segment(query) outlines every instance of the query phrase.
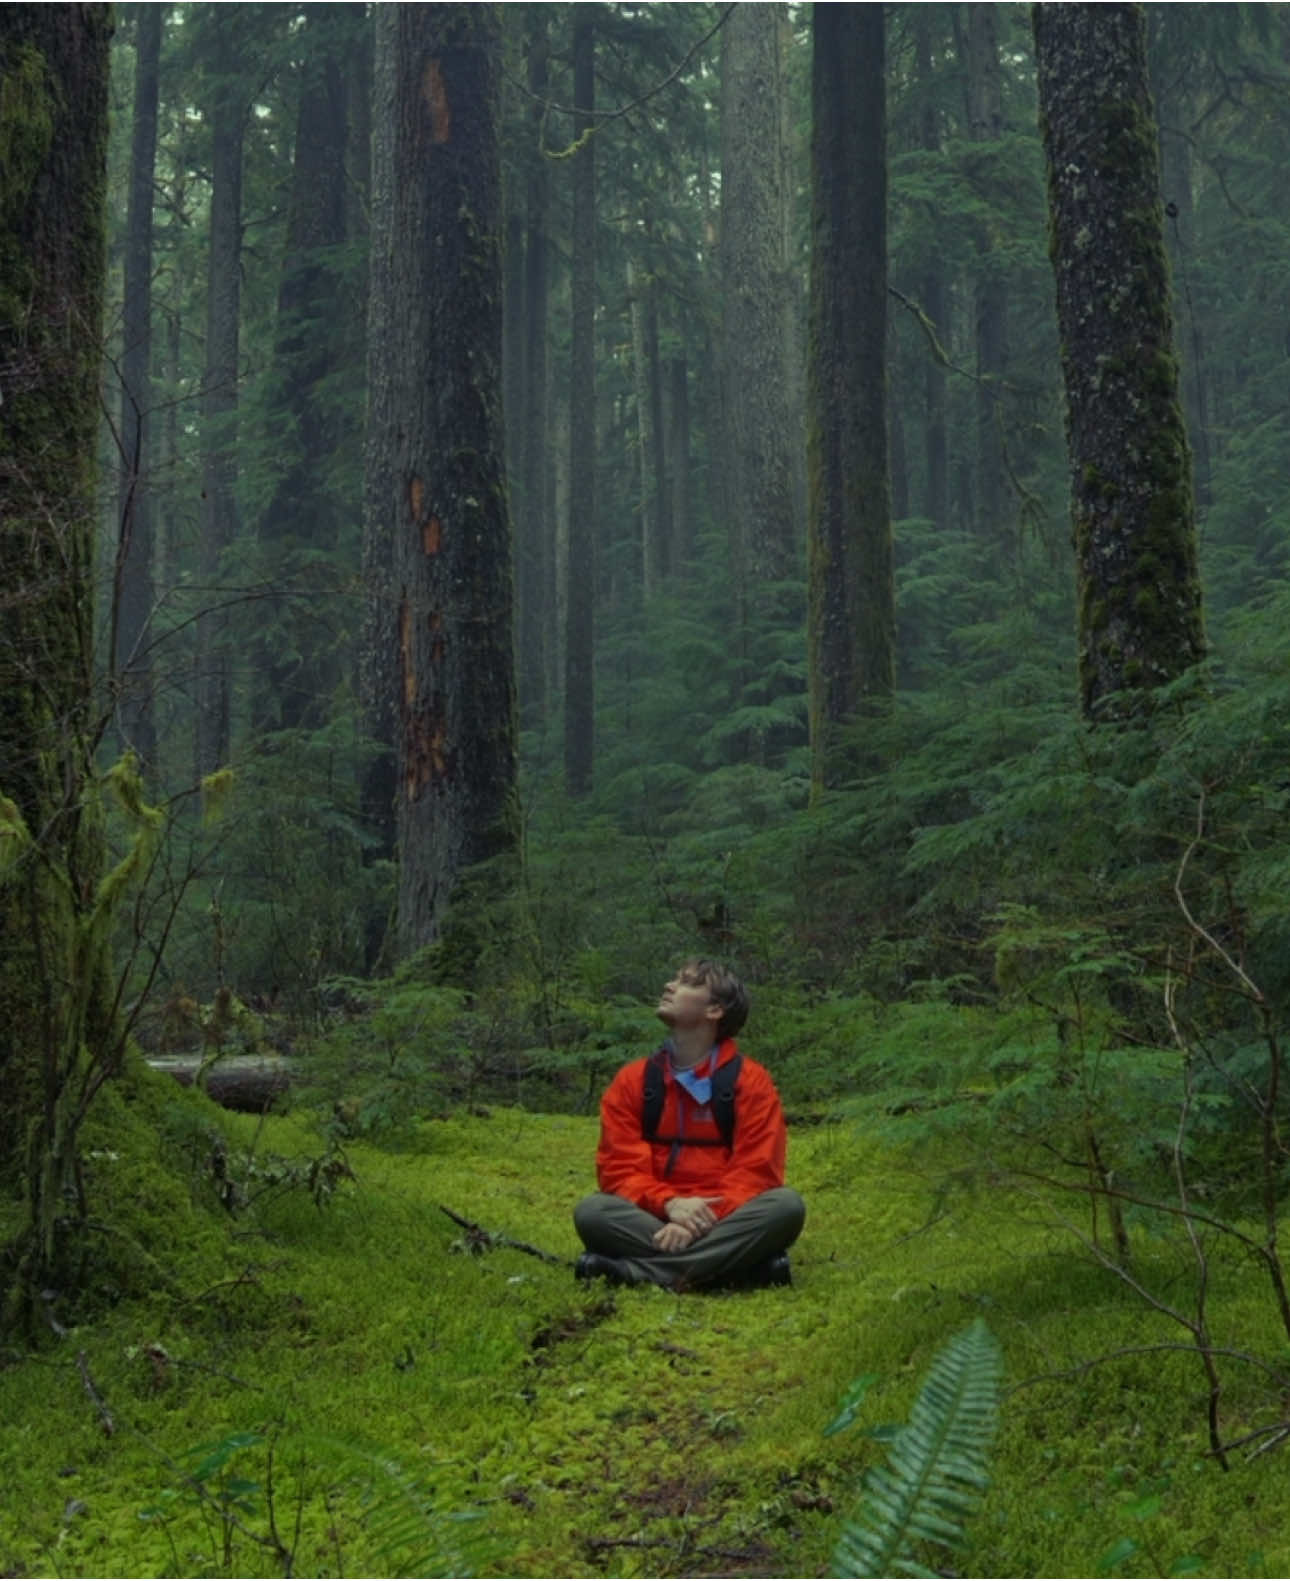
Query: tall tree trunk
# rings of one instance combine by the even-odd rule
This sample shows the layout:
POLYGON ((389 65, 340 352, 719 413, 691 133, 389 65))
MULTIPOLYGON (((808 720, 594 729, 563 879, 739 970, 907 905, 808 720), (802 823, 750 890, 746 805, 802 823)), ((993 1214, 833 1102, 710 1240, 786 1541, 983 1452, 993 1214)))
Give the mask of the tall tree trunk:
POLYGON ((639 484, 638 507, 638 537, 641 598, 649 600, 658 588, 660 565, 658 517, 657 513, 658 479, 653 466, 656 450, 653 426, 655 406, 653 398, 647 331, 647 321, 653 284, 646 270, 629 257, 626 265, 630 312, 639 484))
MULTIPOLYGON (((910 515, 909 481, 904 422, 899 403, 889 403, 888 419, 889 441, 890 512, 894 520, 901 521, 910 515)), ((889 361, 893 361, 898 346, 894 332, 888 336, 889 361)))
MULTIPOLYGON (((928 352, 923 363, 925 479, 922 514, 945 530, 949 524, 949 468, 947 415, 947 376, 943 362, 928 352)), ((928 6, 919 6, 910 13, 915 32, 916 65, 923 108, 920 116, 919 143, 924 150, 938 153, 941 147, 939 116, 932 98, 932 13, 928 6)), ((921 277, 921 303, 942 347, 950 345, 949 301, 944 260, 933 251, 927 258, 921 277)))
POLYGON ((855 770, 856 758, 847 748, 846 733, 864 710, 887 703, 894 685, 894 600, 887 447, 886 380, 886 138, 883 10, 877 5, 836 4, 815 7, 813 29, 812 239, 808 401, 810 600, 808 624, 813 785, 818 789, 836 786, 855 770))
POLYGON ((1064 383, 1079 597, 1079 669, 1083 709, 1088 718, 1131 711, 1131 702, 1107 703, 1112 694, 1146 691, 1177 676, 1205 654, 1188 445, 1180 403, 1159 190, 1158 136, 1146 75, 1143 13, 1137 4, 1035 5, 1033 16, 1064 383))
POLYGON ((682 571, 695 552, 690 479, 691 459, 689 376, 687 359, 683 353, 669 358, 667 365, 668 454, 670 458, 670 515, 672 532, 670 562, 674 572, 682 571))
POLYGON ((1161 155, 1161 190, 1168 217, 1165 229, 1174 280, 1187 288, 1178 330, 1184 409, 1193 458, 1195 497, 1202 518, 1211 500, 1211 458, 1208 381, 1202 333, 1190 297, 1189 282, 1194 272, 1195 219, 1192 144, 1187 128, 1189 97, 1184 86, 1173 80, 1168 70, 1166 43, 1172 32, 1191 27, 1188 15, 1171 16, 1167 7, 1154 7, 1149 32, 1149 66, 1159 123, 1161 155))
POLYGON ((566 787, 570 796, 581 797, 591 789, 594 754, 594 690, 596 538, 595 466, 596 462, 597 401, 595 375, 596 237, 596 139, 589 135, 595 120, 595 18, 584 8, 574 13, 573 55, 574 139, 588 138, 573 157, 570 410, 570 513, 568 543, 564 753, 566 787))
POLYGON ((778 35, 781 175, 780 180, 780 213, 782 273, 781 299, 785 406, 790 422, 788 445, 790 455, 794 529, 791 547, 794 569, 799 574, 804 565, 807 486, 805 431, 805 374, 806 274, 799 256, 797 194, 802 185, 808 162, 799 126, 795 98, 791 90, 793 56, 798 48, 790 6, 776 6, 778 35))
POLYGON ((653 482, 655 530, 654 543, 654 581, 656 585, 671 574, 671 513, 663 406, 663 375, 660 354, 659 293, 657 282, 651 279, 645 301, 644 330, 645 361, 650 409, 649 434, 650 451, 649 462, 653 482))
POLYGON ((386 682, 395 682, 398 726, 399 949, 406 955, 440 937, 451 900, 471 868, 495 858, 506 864, 518 851, 511 536, 502 457, 500 175, 498 140, 500 25, 495 5, 390 4, 377 12, 378 80, 393 71, 393 96, 380 109, 393 114, 393 230, 373 230, 374 254, 387 253, 391 323, 398 331, 383 336, 389 407, 372 406, 372 422, 387 421, 382 461, 369 484, 386 495, 370 502, 391 524, 398 663, 386 682))
POLYGON ((550 202, 550 165, 542 149, 547 112, 549 42, 544 9, 536 6, 530 12, 528 87, 534 97, 530 120, 534 145, 529 149, 529 173, 527 178, 524 313, 525 343, 524 384, 525 393, 523 466, 518 532, 519 689, 524 722, 537 725, 544 716, 544 587, 546 566, 551 550, 547 508, 547 328, 549 285, 548 231, 550 202))
MULTIPOLYGON (((366 753, 359 790, 369 863, 393 862, 397 843, 396 803, 398 704, 391 678, 398 674, 398 585, 396 580, 394 520, 391 504, 397 496, 396 445, 399 403, 394 380, 401 332, 395 316, 392 251, 396 219, 395 152, 398 28, 398 8, 386 4, 373 13, 373 49, 367 326, 367 403, 365 428, 362 571, 364 606, 359 656, 359 696, 366 753)), ((365 944, 366 965, 373 971, 393 943, 373 918, 365 944)))
POLYGON ((0 145, 6 150, 0 194, 0 581, 0 959, 0 1181, 8 1198, 25 1176, 28 1222, 18 1248, 15 1293, 34 1306, 43 1281, 56 1279, 60 1234, 73 1217, 77 1129, 93 1092, 112 1071, 117 1052, 107 974, 107 929, 88 926, 98 895, 102 845, 95 810, 93 754, 98 728, 93 699, 94 476, 102 326, 109 10, 105 5, 12 5, 0 15, 0 145))
MULTIPOLYGON (((507 202, 503 251, 503 410, 505 437, 505 456, 509 495, 517 522, 520 514, 524 441, 524 371, 525 361, 524 330, 524 218, 515 199, 513 183, 508 183, 504 198, 507 202)), ((517 580, 520 549, 517 543, 517 580)))
MULTIPOLYGON (((991 547, 1003 547, 1007 494, 1002 417, 1003 384, 1008 358, 1007 299, 1008 283, 998 263, 998 239, 988 219, 977 227, 977 260, 974 290, 976 359, 977 489, 978 530, 991 547)), ((1002 77, 995 23, 995 7, 989 3, 967 4, 964 40, 968 133, 972 142, 993 142, 1002 132, 1002 77)))
POLYGON ((279 286, 274 360, 282 416, 275 454, 277 481, 260 533, 266 579, 284 593, 262 615, 257 646, 253 727, 258 733, 321 725, 338 675, 338 658, 320 607, 324 594, 304 570, 318 550, 337 547, 341 508, 328 466, 347 438, 328 402, 327 382, 342 357, 344 324, 335 322, 344 287, 335 262, 345 238, 347 99, 340 52, 353 43, 335 27, 346 12, 318 5, 303 7, 302 56, 285 252, 279 286))
POLYGON ((135 5, 136 51, 131 161, 124 262, 122 380, 119 429, 120 467, 118 498, 119 535, 114 593, 114 665, 119 688, 118 723, 123 741, 133 747, 146 769, 155 769, 156 745, 148 630, 154 603, 154 500, 151 473, 152 384, 151 363, 153 186, 156 148, 159 66, 163 5, 135 5))
POLYGON ((197 623, 196 768, 199 777, 209 774, 228 761, 231 735, 231 678, 228 648, 228 618, 223 608, 222 567, 225 554, 237 536, 237 433, 241 242, 241 193, 245 102, 234 59, 221 60, 211 89, 212 167, 205 362, 202 404, 203 491, 200 562, 205 605, 197 623))
POLYGON ((751 2, 734 7, 722 29, 722 163, 720 269, 722 286, 722 412, 726 522, 739 585, 735 592, 747 626, 764 584, 782 581, 796 565, 799 528, 794 514, 794 423, 788 402, 789 382, 785 341, 787 270, 782 126, 783 64, 780 58, 780 6, 751 2))

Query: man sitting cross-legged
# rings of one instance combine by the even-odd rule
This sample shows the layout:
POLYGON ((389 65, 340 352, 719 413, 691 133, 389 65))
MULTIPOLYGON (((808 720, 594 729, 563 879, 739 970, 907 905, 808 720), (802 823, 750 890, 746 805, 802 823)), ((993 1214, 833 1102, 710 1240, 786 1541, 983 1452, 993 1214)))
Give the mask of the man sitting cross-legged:
POLYGON ((577 1276, 682 1289, 713 1285, 788 1284, 791 1276, 786 1251, 800 1233, 806 1212, 800 1195, 784 1185, 786 1126, 778 1095, 766 1068, 739 1052, 733 1040, 747 1017, 748 997, 738 977, 716 962, 693 960, 684 964, 664 989, 656 1012, 671 1032, 662 1050, 621 1068, 602 1099, 597 1168, 600 1191, 582 1200, 575 1209, 575 1226, 587 1250, 577 1263, 577 1276))

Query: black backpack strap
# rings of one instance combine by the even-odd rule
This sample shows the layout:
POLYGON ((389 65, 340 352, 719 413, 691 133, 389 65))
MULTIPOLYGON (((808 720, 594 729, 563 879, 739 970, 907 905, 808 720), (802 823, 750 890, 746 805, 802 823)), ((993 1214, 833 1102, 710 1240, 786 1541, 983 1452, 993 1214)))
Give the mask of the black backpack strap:
POLYGON ((647 1061, 645 1067, 642 1112, 642 1134, 644 1139, 652 1141, 656 1138, 663 1111, 665 1092, 665 1082, 664 1073, 667 1050, 660 1048, 647 1061))
MULTIPOLYGON (((728 1150, 732 1150, 736 1119, 735 1090, 744 1057, 736 1052, 734 1057, 719 1067, 713 1076, 711 1106, 723 1143, 728 1150)), ((648 1059, 645 1065, 642 1110, 642 1137, 650 1141, 656 1140, 664 1106, 666 1049, 660 1049, 648 1059)))
POLYGON ((736 1053, 734 1057, 718 1068, 712 1079, 712 1111, 726 1148, 732 1151, 736 1119, 735 1100, 735 1088, 742 1064, 743 1055, 736 1053))

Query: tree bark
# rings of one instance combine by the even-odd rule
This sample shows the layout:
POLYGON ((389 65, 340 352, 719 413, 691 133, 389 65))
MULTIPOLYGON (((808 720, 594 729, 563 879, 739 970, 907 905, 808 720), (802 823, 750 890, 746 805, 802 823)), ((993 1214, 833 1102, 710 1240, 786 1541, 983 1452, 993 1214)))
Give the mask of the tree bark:
POLYGON ((650 415, 648 430, 650 447, 649 466, 654 491, 653 582, 656 586, 671 574, 671 512, 663 405, 663 375, 660 355, 659 292, 657 281, 650 279, 645 298, 644 327, 645 364, 650 415))
POLYGON ((12 5, 0 17, 0 145, 7 151, 0 186, 0 587, 0 982, 0 1180, 8 1194, 25 1175, 29 1219, 17 1278, 30 1291, 53 1272, 75 1178, 76 1133, 85 1108, 118 1056, 107 976, 107 930, 87 927, 97 899, 102 847, 93 791, 93 754, 99 726, 93 696, 94 477, 102 326, 109 10, 105 5, 12 5))
POLYGON ((345 238, 347 117, 341 48, 353 42, 336 29, 346 12, 311 4, 303 8, 302 55, 285 253, 278 293, 274 359, 281 424, 273 462, 279 475, 260 533, 266 579, 281 595, 264 612, 256 664, 256 700, 253 727, 258 732, 318 727, 325 719, 340 660, 319 608, 324 596, 302 567, 317 549, 335 549, 340 535, 342 507, 329 468, 347 438, 328 399, 327 382, 343 356, 343 323, 335 321, 344 293, 336 258, 345 238))
POLYGON ((877 5, 834 4, 815 8, 813 25, 812 242, 808 363, 808 434, 810 601, 808 625, 813 786, 818 790, 838 785, 856 770, 857 758, 846 740, 863 709, 885 706, 894 686, 894 599, 887 446, 886 381, 886 186, 883 10, 877 5))
MULTIPOLYGON (((1192 257, 1195 242, 1195 221, 1192 143, 1187 131, 1190 97, 1186 87, 1168 67, 1169 40, 1191 24, 1186 12, 1172 17, 1167 7, 1154 7, 1148 43, 1150 76, 1158 114, 1161 154, 1161 190, 1167 216, 1165 230, 1173 276, 1185 284, 1193 270, 1192 257)), ((1202 332, 1193 307, 1188 303, 1178 333, 1185 419, 1192 452, 1196 504, 1202 518, 1211 498, 1211 455, 1208 380, 1202 332)))
MULTIPOLYGON (((1002 423, 1002 397, 1008 357, 1007 280, 998 264, 996 231, 987 218, 977 226, 977 260, 974 290, 976 364, 976 501, 978 532, 992 550, 1003 547, 1007 490, 1002 423)), ((988 143, 999 138, 1002 128, 1002 77, 995 23, 995 7, 988 2, 966 5, 965 55, 968 135, 973 142, 988 143)))
POLYGON ((114 596, 114 666, 118 688, 118 725, 122 739, 149 770, 155 767, 156 741, 152 691, 152 664, 148 650, 149 628, 154 602, 154 508, 151 472, 152 407, 151 362, 153 188, 156 146, 160 49, 163 5, 135 5, 136 46, 131 161, 124 264, 119 442, 118 543, 114 596))
MULTIPOLYGON (((398 591, 394 561, 394 523, 390 508, 396 494, 396 360, 400 337, 393 298, 392 248, 396 224, 395 171, 397 8, 389 4, 374 11, 370 183, 370 244, 367 325, 367 405, 365 429, 362 574, 365 605, 359 657, 359 690, 366 754, 359 794, 371 862, 393 862, 396 853, 397 699, 391 680, 398 672, 398 591)), ((383 933, 374 928, 366 941, 367 966, 372 970, 387 945, 383 933)))
POLYGON ((533 98, 529 121, 533 143, 528 151, 524 300, 524 394, 523 465, 517 527, 517 597, 519 617, 519 695, 525 723, 537 725, 545 716, 544 589, 546 563, 552 551, 547 514, 547 329, 549 285, 548 233, 550 201, 550 170, 542 146, 547 117, 549 43, 543 8, 533 7, 530 14, 528 85, 533 98))
POLYGON ((667 408, 671 534, 670 562, 674 573, 682 571, 695 552, 690 478, 691 462, 689 372, 687 357, 682 353, 667 359, 667 408))
POLYGON ((589 133, 595 121, 595 20, 584 11, 574 12, 573 57, 574 139, 588 138, 573 157, 570 410, 570 512, 568 541, 564 751, 566 788, 572 797, 582 797, 591 789, 594 757, 596 530, 595 472, 597 417, 595 366, 596 249, 596 138, 589 133))
POLYGON ((1079 674, 1083 710, 1089 719, 1130 712, 1134 703, 1115 694, 1142 693, 1176 677, 1205 654, 1188 447, 1179 396, 1159 188, 1158 136, 1146 76, 1143 14, 1137 5, 1037 5, 1032 12, 1036 49, 1064 383, 1078 587, 1079 674))
POLYGON ((787 578, 798 561, 799 528, 794 509, 794 423, 788 400, 790 384, 785 335, 787 286, 785 166, 781 147, 783 80, 778 5, 747 3, 734 7, 722 30, 722 162, 720 268, 722 287, 722 413, 726 518, 744 626, 754 617, 761 587, 787 578))
POLYGON ((498 133, 500 25, 494 5, 390 4, 377 11, 378 50, 392 76, 394 202, 390 233, 373 233, 374 252, 387 251, 392 326, 387 339, 389 408, 372 416, 392 425, 380 439, 388 462, 371 481, 386 492, 378 505, 393 542, 398 747, 399 949, 405 956, 440 937, 452 898, 470 870, 494 861, 505 869, 517 854, 516 711, 512 626, 511 536, 502 457, 500 179, 498 133))
POLYGON ((225 553, 237 537, 237 414, 238 408, 242 158, 246 107, 235 58, 229 53, 218 61, 209 99, 212 140, 212 169, 205 364, 202 400, 203 495, 200 562, 205 606, 197 622, 196 772, 200 779, 228 762, 231 741, 231 681, 228 648, 228 618, 223 606, 222 570, 225 553))
MULTIPOLYGON (((924 414, 925 486, 921 513, 944 530, 949 526, 949 467, 947 417, 947 379, 944 364, 928 352, 924 360, 924 414)), ((939 152, 941 145, 939 115, 932 97, 932 59, 931 14, 927 6, 919 6, 911 13, 915 32, 916 65, 922 102, 919 136, 920 146, 930 152, 939 152)), ((950 346, 949 299, 944 262, 938 255, 928 256, 921 280, 922 306, 942 347, 950 346)))
POLYGON ((659 530, 657 509, 659 481, 654 471, 656 448, 653 423, 655 408, 653 397, 647 333, 647 320, 653 285, 648 273, 629 256, 626 266, 630 313, 637 450, 640 593, 643 600, 649 600, 657 590, 660 570, 659 530))

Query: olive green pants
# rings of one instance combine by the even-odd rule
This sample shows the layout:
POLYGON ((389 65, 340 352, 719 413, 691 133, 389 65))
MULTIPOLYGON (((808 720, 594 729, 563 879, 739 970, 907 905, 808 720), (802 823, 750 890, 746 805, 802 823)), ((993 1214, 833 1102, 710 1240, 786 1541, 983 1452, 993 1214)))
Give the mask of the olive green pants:
POLYGON ((802 1232, 806 1208, 799 1194, 788 1186, 768 1190, 739 1207, 683 1251, 662 1253, 653 1245, 653 1236, 665 1222, 622 1197, 604 1193, 590 1195, 577 1204, 574 1213, 575 1227, 587 1250, 618 1259, 629 1277, 639 1282, 686 1288, 732 1280, 787 1249, 802 1232))

